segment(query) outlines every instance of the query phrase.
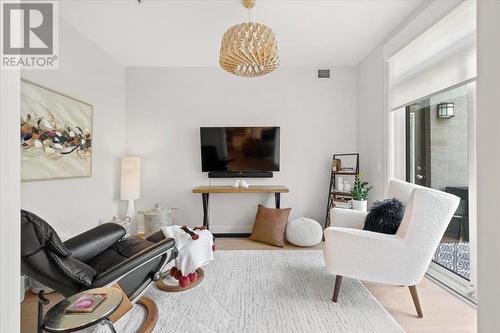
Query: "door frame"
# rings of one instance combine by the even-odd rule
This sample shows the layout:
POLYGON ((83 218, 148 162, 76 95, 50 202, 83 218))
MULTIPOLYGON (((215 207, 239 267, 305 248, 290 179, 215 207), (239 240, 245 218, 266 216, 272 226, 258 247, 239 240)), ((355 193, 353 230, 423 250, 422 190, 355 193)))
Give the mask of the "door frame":
POLYGON ((20 259, 20 163, 19 126, 20 102, 20 71, 16 69, 1 69, 0 78, 0 268, 0 332, 20 332, 20 298, 22 290, 21 285, 20 259))
MULTIPOLYGON (((476 82, 474 81, 462 84, 467 87, 467 121, 469 176, 468 192, 469 218, 469 241, 470 269, 471 271, 469 280, 465 279, 432 261, 427 273, 431 278, 457 294, 473 306, 477 306, 477 183, 476 160, 476 82)), ((457 88, 453 87, 449 89, 457 88)))
MULTIPOLYGON (((430 187, 431 177, 431 153, 430 110, 430 98, 426 99, 427 103, 419 108, 418 112, 421 112, 420 115, 423 119, 423 127, 424 148, 422 153, 424 157, 425 161, 425 185, 421 184, 419 185, 430 187)), ((410 126, 411 112, 410 108, 414 105, 422 103, 417 101, 417 103, 413 103, 405 107, 405 140, 406 146, 405 155, 406 181, 411 182, 410 178, 411 164, 410 137, 412 133, 410 126)), ((416 112, 412 112, 415 114, 416 112)))
MULTIPOLYGON (((468 143, 469 167, 469 226, 470 266, 471 270, 470 281, 431 261, 429 268, 426 274, 427 276, 469 303, 475 306, 477 302, 477 186, 476 157, 476 139, 477 135, 476 126, 476 120, 477 116, 476 107, 476 78, 473 78, 428 95, 407 104, 412 104, 421 100, 435 96, 447 91, 463 86, 467 86, 468 106, 468 123, 467 127, 468 143)), ((402 108, 391 111, 386 103, 387 110, 386 119, 386 158, 388 169, 386 180, 387 185, 389 178, 406 179, 406 127, 405 123, 406 117, 406 109, 402 108)), ((389 92, 386 92, 389 99, 389 92)))

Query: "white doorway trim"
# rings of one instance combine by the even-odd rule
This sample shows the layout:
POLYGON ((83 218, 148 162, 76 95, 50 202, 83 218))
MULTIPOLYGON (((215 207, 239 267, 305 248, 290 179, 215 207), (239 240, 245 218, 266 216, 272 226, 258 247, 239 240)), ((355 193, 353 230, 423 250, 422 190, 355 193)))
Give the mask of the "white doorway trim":
POLYGON ((19 70, 0 70, 0 77, 0 282, 0 332, 20 332, 20 294, 21 290, 20 281, 20 160, 19 137, 20 97, 20 75, 19 70))

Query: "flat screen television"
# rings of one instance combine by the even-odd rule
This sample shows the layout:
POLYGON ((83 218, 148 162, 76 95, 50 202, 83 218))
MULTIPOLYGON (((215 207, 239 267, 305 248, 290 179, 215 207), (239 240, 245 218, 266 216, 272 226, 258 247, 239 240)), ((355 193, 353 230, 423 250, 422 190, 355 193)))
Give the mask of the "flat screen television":
POLYGON ((279 171, 280 165, 280 127, 200 127, 202 172, 227 172, 242 173, 279 171))

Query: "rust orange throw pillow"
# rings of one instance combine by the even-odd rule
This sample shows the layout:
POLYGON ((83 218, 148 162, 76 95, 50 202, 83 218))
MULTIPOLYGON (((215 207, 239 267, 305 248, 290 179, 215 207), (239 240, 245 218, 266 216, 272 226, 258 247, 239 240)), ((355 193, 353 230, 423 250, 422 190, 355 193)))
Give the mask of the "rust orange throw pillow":
POLYGON ((268 208, 259 204, 254 225, 250 239, 279 247, 284 247, 286 225, 291 208, 282 209, 268 208))

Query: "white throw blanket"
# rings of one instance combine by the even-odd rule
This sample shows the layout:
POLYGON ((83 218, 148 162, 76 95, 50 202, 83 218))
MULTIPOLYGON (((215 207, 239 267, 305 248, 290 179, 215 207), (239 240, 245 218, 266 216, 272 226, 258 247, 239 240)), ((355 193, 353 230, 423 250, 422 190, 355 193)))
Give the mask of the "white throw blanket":
POLYGON ((180 225, 175 225, 173 226, 166 226, 161 228, 162 231, 167 238, 174 238, 176 243, 176 247, 179 253, 175 260, 175 265, 177 269, 181 271, 182 275, 185 276, 195 271, 200 267, 207 265, 213 260, 213 235, 207 230, 197 230, 192 231, 200 236, 197 240, 193 240, 189 234, 182 230, 180 225))

